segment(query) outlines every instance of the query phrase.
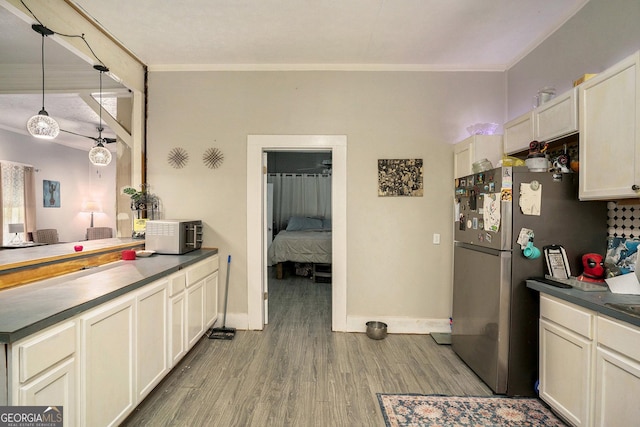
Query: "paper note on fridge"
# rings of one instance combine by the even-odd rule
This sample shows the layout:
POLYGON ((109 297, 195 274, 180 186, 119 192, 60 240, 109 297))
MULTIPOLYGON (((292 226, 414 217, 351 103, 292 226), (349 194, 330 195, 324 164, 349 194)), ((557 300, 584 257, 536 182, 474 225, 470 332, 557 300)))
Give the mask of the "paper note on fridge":
POLYGON ((501 216, 500 212, 501 202, 500 193, 491 193, 487 194, 484 194, 483 205, 483 216, 484 230, 488 231, 497 232, 500 227, 501 216))
POLYGON ((538 184, 533 186, 529 183, 520 183, 520 196, 519 203, 521 211, 525 215, 534 215, 539 216, 541 212, 541 206, 542 184, 538 184))

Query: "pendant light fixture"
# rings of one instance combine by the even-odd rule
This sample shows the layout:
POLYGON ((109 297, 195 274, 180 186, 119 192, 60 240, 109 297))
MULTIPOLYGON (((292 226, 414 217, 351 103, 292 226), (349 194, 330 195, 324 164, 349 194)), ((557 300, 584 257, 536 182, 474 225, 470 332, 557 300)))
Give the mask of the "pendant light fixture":
POLYGON ((101 117, 102 107, 102 74, 109 71, 109 69, 102 65, 94 65, 94 68, 100 72, 100 82, 99 105, 100 103, 99 112, 99 117, 100 121, 98 129, 99 134, 96 145, 89 152, 89 158, 92 164, 96 166, 107 166, 112 161, 112 156, 110 152, 104 145, 105 140, 102 137, 102 133, 103 129, 101 117))
POLYGON ((32 29, 42 35, 41 57, 42 61, 42 108, 37 115, 30 118, 27 123, 27 129, 31 135, 37 138, 48 139, 52 139, 56 137, 60 130, 58 123, 52 118, 48 114, 44 106, 44 100, 45 86, 44 82, 45 78, 44 57, 44 43, 45 37, 54 34, 53 31, 39 24, 33 24, 32 29))

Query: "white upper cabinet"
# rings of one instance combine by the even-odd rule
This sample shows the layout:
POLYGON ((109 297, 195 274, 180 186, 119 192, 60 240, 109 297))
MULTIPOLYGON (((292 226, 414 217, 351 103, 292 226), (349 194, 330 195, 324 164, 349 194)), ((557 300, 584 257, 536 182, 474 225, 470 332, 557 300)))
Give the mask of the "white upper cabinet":
POLYGON ((564 93, 534 109, 534 139, 540 141, 549 141, 578 132, 577 88, 574 88, 569 91, 564 93))
POLYGON ((504 153, 513 154, 528 150, 530 142, 534 140, 545 142, 551 141, 578 132, 578 89, 574 88, 541 105, 533 110, 508 122, 504 126, 504 153))
POLYGON ((463 177, 472 174, 472 163, 487 158, 495 168, 502 156, 502 135, 474 135, 454 145, 454 178, 463 177))
POLYGON ((537 141, 548 142, 578 132, 578 88, 573 88, 534 109, 504 124, 504 153, 513 154, 528 150, 530 141, 537 141))
POLYGON ((524 150, 528 150, 530 142, 534 140, 534 121, 533 112, 531 111, 516 118, 508 122, 504 126, 504 152, 507 154, 511 154, 520 152, 524 150))
POLYGON ((634 198, 640 197, 640 51, 636 53, 579 86, 580 160, 579 194, 581 200, 634 198))

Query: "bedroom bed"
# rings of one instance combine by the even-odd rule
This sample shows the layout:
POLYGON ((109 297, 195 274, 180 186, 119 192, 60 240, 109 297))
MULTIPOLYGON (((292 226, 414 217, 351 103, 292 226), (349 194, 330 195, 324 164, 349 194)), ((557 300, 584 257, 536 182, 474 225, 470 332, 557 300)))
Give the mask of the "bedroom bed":
POLYGON ((282 263, 287 262, 294 262, 320 264, 331 264, 332 260, 332 241, 330 220, 313 218, 292 217, 289 221, 287 228, 277 234, 268 249, 268 257, 269 265, 276 265, 276 278, 282 279, 282 263))

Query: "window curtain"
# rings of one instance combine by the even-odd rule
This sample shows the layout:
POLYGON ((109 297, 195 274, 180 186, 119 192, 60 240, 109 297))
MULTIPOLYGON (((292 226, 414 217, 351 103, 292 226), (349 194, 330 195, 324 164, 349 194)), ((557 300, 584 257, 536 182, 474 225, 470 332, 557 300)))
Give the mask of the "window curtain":
MULTIPOLYGON (((26 234, 32 232, 36 229, 36 211, 35 178, 35 169, 31 166, 24 166, 24 193, 25 225, 26 234)), ((26 235, 24 240, 28 240, 26 235)))
POLYGON ((285 228, 290 216, 305 216, 321 218, 331 218, 331 175, 323 174, 299 174, 269 173, 266 181, 273 184, 273 214, 275 231, 277 232, 285 228))
POLYGON ((27 237, 26 233, 34 230, 36 216, 35 185, 34 168, 30 166, 22 165, 9 162, 0 162, 0 185, 2 201, 2 208, 0 211, 2 227, 1 236, 3 244, 7 244, 13 237, 6 234, 8 228, 8 224, 15 223, 25 223, 25 241, 27 237))

